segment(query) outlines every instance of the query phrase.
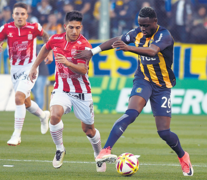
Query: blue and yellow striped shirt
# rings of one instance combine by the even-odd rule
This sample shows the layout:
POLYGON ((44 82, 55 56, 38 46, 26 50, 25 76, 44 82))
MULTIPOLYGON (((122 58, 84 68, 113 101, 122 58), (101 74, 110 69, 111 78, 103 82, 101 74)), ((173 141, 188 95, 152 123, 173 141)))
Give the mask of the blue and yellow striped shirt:
POLYGON ((130 31, 122 36, 122 42, 123 40, 126 44, 133 43, 134 43, 136 47, 149 47, 152 43, 160 48, 160 52, 155 56, 154 57, 150 57, 138 55, 138 67, 135 73, 135 77, 137 76, 141 77, 150 82, 152 82, 161 87, 173 88, 172 87, 176 85, 176 80, 173 72, 171 68, 173 61, 174 40, 168 30, 160 26, 159 25, 155 33, 150 38, 146 38, 141 31, 139 27, 130 31))

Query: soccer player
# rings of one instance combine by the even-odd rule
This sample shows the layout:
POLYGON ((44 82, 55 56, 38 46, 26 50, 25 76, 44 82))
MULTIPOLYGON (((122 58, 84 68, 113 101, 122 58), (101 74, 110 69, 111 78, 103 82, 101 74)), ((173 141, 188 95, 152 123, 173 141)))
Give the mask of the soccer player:
MULTIPOLYGON (((56 146, 56 153, 53 160, 53 164, 54 168, 60 168, 63 163, 63 159, 66 152, 63 142, 62 133, 63 135, 63 127, 64 127, 62 119, 63 114, 67 114, 71 111, 72 105, 76 117, 81 120, 82 129, 85 133, 88 139, 92 145, 94 152, 94 158, 98 155, 102 148, 101 147, 100 133, 94 126, 94 114, 93 103, 90 84, 87 73, 88 73, 88 60, 80 59, 74 59, 74 56, 77 50, 91 49, 91 46, 85 37, 80 33, 82 29, 82 14, 77 11, 71 11, 66 14, 65 19, 64 28, 66 32, 58 35, 58 34, 52 36, 48 42, 44 45, 40 51, 34 64, 32 67, 29 75, 31 80, 36 79, 37 70, 36 69, 38 66, 45 58, 51 50, 53 50, 55 57, 56 68, 54 89, 51 96, 50 108, 51 114, 51 119, 49 125, 52 138, 56 146)), ((97 172, 105 172, 106 168, 106 164, 104 162, 99 168, 97 165, 97 172)))
MULTIPOLYGON (((28 79, 28 75, 29 71, 32 66, 36 56, 36 37, 41 36, 45 43, 50 38, 43 30, 40 24, 36 23, 32 24, 27 22, 26 21, 28 17, 27 9, 27 5, 23 3, 16 3, 13 8, 13 15, 14 22, 8 23, 0 27, 0 51, 2 51, 3 40, 7 39, 7 44, 8 48, 11 67, 11 76, 15 93, 15 105, 16 103, 15 114, 14 131, 10 140, 6 143, 9 145, 15 146, 21 143, 21 133, 26 113, 26 109, 31 113, 40 118, 41 126, 41 133, 44 134, 48 131, 48 122, 50 115, 50 111, 42 111, 39 107, 35 102, 31 100, 30 94, 31 90, 34 85, 36 79, 32 82, 28 79)), ((48 63, 52 62, 52 51, 48 56, 48 63)))
POLYGON ((145 7, 140 10, 138 18, 139 27, 132 30, 120 37, 116 37, 109 40, 89 51, 81 51, 74 57, 79 58, 90 58, 96 53, 113 48, 117 48, 117 51, 123 50, 138 54, 138 67, 136 71, 132 89, 129 101, 128 108, 123 116, 118 119, 114 124, 107 141, 103 149, 96 158, 96 162, 99 164, 106 161, 115 161, 118 156, 111 154, 111 150, 115 143, 125 131, 129 124, 133 123, 141 112, 149 99, 155 120, 159 136, 173 149, 178 156, 179 161, 181 165, 184 176, 193 176, 193 169, 190 161, 189 154, 182 149, 178 136, 170 130, 171 112, 171 106, 170 102, 171 88, 177 83, 173 72, 171 69, 173 58, 174 41, 168 30, 158 25, 155 11, 150 7, 145 7), (134 43, 136 46, 129 46, 128 43, 134 43))

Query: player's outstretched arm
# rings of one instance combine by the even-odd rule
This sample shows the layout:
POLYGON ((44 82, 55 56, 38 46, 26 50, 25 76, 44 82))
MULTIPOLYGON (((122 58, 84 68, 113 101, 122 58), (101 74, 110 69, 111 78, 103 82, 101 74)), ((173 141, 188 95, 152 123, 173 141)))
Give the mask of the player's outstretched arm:
MULTIPOLYGON (((52 50, 51 50, 45 60, 45 64, 51 64, 53 60, 53 55, 52 50)), ((48 43, 47 42, 49 39, 49 35, 43 30, 42 41, 43 39, 44 43, 48 43)))
POLYGON ((41 49, 31 69, 29 75, 31 81, 32 83, 34 79, 36 79, 37 74, 37 70, 36 70, 39 65, 48 55, 50 51, 51 50, 47 50, 45 46, 45 44, 41 49))
POLYGON ((94 48, 90 50, 78 50, 76 55, 73 57, 76 59, 84 59, 86 60, 91 59, 92 56, 96 54, 101 52, 102 51, 108 50, 113 48, 112 45, 115 41, 117 41, 121 39, 121 36, 117 37, 110 39, 109 40, 94 48))
POLYGON ((48 55, 44 61, 45 61, 45 64, 51 64, 53 60, 53 55, 52 50, 51 50, 48 55))
POLYGON ((112 48, 117 48, 117 51, 123 50, 124 51, 128 51, 141 55, 145 56, 154 57, 160 50, 161 49, 157 46, 153 44, 152 44, 148 47, 140 47, 130 46, 124 43, 124 42, 120 40, 115 42, 114 42, 112 46, 114 47, 112 48))

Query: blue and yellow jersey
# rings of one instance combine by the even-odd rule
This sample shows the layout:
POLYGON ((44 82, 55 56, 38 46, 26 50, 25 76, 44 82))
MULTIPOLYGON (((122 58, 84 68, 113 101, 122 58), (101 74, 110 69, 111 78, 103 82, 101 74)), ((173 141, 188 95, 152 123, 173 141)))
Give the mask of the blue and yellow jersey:
POLYGON ((149 47, 152 43, 160 48, 160 52, 155 56, 154 57, 150 57, 138 55, 138 67, 135 73, 135 79, 137 75, 138 76, 141 77, 150 82, 152 82, 161 87, 164 87, 171 88, 176 85, 176 80, 173 72, 171 68, 173 61, 173 57, 174 41, 171 35, 168 30, 160 26, 159 25, 155 33, 150 38, 146 38, 141 31, 139 27, 130 31, 122 36, 122 42, 123 40, 126 44, 133 43, 134 43, 136 47, 149 47))

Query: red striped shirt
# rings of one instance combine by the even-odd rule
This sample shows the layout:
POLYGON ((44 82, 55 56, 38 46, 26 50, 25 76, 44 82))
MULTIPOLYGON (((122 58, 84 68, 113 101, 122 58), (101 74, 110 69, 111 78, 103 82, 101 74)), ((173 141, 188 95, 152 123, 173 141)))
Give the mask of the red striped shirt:
MULTIPOLYGON (((87 72, 85 75, 81 75, 72 71, 67 67, 60 63, 56 63, 55 80, 56 81, 54 87, 54 89, 59 89, 63 91, 81 93, 91 93, 91 88, 87 72)), ((57 53, 65 56, 67 60, 75 64, 82 63, 86 64, 86 61, 81 59, 74 59, 74 56, 76 52, 76 50, 84 50, 88 48, 92 48, 90 44, 87 40, 83 35, 80 35, 76 41, 68 42, 65 38, 66 33, 61 33, 63 34, 57 34, 52 36, 46 44, 46 49, 50 50, 52 49, 54 53, 55 57, 57 53)))

